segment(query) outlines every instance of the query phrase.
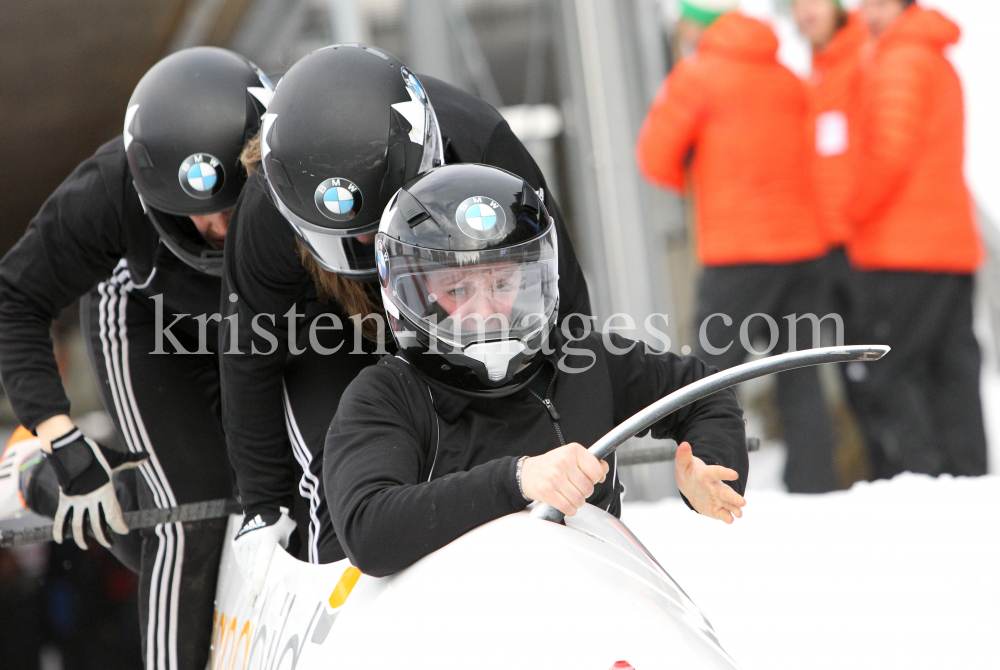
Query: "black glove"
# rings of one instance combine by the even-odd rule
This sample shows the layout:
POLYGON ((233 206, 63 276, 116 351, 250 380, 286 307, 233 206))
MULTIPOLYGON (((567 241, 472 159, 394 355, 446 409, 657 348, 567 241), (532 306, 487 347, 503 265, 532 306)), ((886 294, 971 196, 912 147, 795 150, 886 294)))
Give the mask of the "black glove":
POLYGON ((111 449, 86 438, 79 429, 75 428, 52 442, 52 453, 49 457, 58 480, 60 489, 59 505, 53 521, 53 540, 62 544, 64 526, 68 516, 72 517, 73 536, 79 547, 86 549, 83 526, 85 516, 89 515, 90 523, 96 538, 104 546, 110 548, 101 526, 101 509, 107 523, 116 533, 125 534, 130 531, 125 523, 111 480, 112 472, 137 467, 149 457, 145 452, 126 453, 111 449))

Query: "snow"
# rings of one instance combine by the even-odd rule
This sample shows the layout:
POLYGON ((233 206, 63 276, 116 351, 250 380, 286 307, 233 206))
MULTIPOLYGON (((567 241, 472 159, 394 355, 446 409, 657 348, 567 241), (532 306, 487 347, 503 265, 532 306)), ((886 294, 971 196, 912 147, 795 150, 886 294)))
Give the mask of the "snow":
POLYGON ((890 481, 856 484, 851 490, 821 495, 797 495, 776 491, 750 491, 744 518, 729 526, 693 513, 678 499, 624 505, 623 520, 707 615, 727 651, 747 670, 815 669, 954 668, 997 667, 1000 650, 1000 525, 990 510, 1000 493, 1000 477, 958 478, 903 474, 890 481))
MULTIPOLYGON (((715 628, 724 647, 746 670, 794 668, 908 668, 1000 668, 1000 524, 990 511, 1000 489, 1000 366, 984 301, 976 303, 975 327, 983 355, 981 386, 991 476, 976 478, 931 477, 906 473, 888 482, 858 483, 849 491, 814 496, 786 494, 782 480, 786 450, 780 441, 765 441, 758 452, 751 453, 746 515, 731 527, 693 513, 675 497, 655 503, 631 503, 624 506, 623 519, 701 608, 715 628)), ((748 434, 764 435, 761 417, 748 411, 748 434)))

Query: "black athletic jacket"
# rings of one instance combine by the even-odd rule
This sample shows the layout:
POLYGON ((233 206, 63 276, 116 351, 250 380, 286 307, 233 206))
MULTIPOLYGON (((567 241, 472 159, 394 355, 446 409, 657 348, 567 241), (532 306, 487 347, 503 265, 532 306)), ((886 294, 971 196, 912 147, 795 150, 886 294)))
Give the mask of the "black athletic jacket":
MULTIPOLYGON (((121 259, 126 259, 132 280, 143 288, 136 289, 149 296, 162 294, 165 317, 174 314, 216 314, 219 310, 220 280, 190 268, 165 247, 142 208, 126 160, 122 136, 103 144, 93 156, 80 164, 46 201, 17 245, 0 261, 0 367, 4 388, 20 423, 32 430, 45 419, 71 411, 54 357, 50 329, 59 312, 102 281, 109 278, 121 259)), ((190 318, 184 318, 170 332, 185 330, 197 336, 197 324, 190 318)), ((209 331, 208 348, 214 351, 217 338, 214 328, 209 331)), ((185 218, 191 234, 198 235, 193 223, 185 218)))
MULTIPOLYGON (((293 305, 306 318, 297 320, 299 338, 315 316, 326 311, 337 313, 343 324, 344 346, 337 357, 354 348, 354 332, 341 307, 317 302, 315 285, 302 264, 293 230, 270 200, 261 169, 256 170, 241 194, 228 231, 225 256, 224 292, 238 295, 237 302, 223 301, 224 316, 238 314, 238 354, 222 355, 223 414, 231 460, 236 473, 244 510, 249 513, 290 505, 295 488, 292 449, 286 429, 282 395, 282 373, 289 358, 287 319, 283 316, 293 305), (266 314, 276 315, 274 322, 264 316, 257 320, 258 329, 266 331, 276 342, 273 353, 248 355, 254 345, 259 352, 271 352, 272 343, 252 330, 253 318, 266 314)), ((498 112, 482 100, 431 77, 420 76, 436 111, 446 148, 445 157, 447 163, 483 163, 503 168, 524 178, 533 188, 545 188, 545 181, 535 162, 498 112)), ((560 314, 591 314, 588 290, 559 210, 546 188, 546 205, 559 233, 560 314)), ((325 381, 334 402, 358 372, 357 355, 345 360, 343 379, 325 381)), ((220 345, 229 351, 232 323, 225 320, 220 329, 220 345)))
MULTIPOLYGON (((585 372, 569 373, 548 364, 528 388, 501 399, 473 399, 426 380, 404 359, 394 355, 363 371, 344 393, 327 439, 324 458, 324 480, 331 517, 341 545, 354 565, 367 574, 383 576, 402 569, 485 522, 524 509, 527 503, 521 494, 514 474, 519 457, 539 455, 569 442, 589 446, 621 421, 671 392, 716 371, 696 358, 645 352, 644 345, 610 334, 611 343, 622 349, 634 344, 629 352, 618 356, 605 349, 600 333, 570 345, 574 353, 562 362, 571 369, 586 368, 593 353, 593 364, 585 372), (541 398, 550 399, 552 414, 541 398)), ((690 442, 694 453, 707 463, 728 466, 741 475, 732 488, 743 494, 748 471, 744 423, 734 392, 726 389, 675 412, 653 426, 652 436, 690 442)), ((588 502, 619 516, 621 492, 613 456, 605 483, 598 484, 588 502)), ((565 350, 559 347, 553 361, 565 350)))

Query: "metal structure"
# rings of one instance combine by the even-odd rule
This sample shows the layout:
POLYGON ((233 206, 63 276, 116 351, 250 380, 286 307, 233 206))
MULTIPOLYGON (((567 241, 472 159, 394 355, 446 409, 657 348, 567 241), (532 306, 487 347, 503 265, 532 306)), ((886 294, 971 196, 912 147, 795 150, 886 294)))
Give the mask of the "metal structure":
POLYGON ((406 60, 414 72, 428 74, 454 84, 457 80, 458 74, 449 33, 449 24, 444 3, 440 0, 406 0, 404 12, 405 20, 405 35, 409 53, 406 60))
MULTIPOLYGON (((615 313, 630 314, 640 325, 647 314, 673 314, 673 297, 666 269, 665 234, 682 225, 677 201, 643 183, 634 161, 634 147, 639 127, 653 97, 666 73, 666 47, 660 26, 657 3, 652 0, 560 0, 554 24, 563 28, 558 49, 561 95, 567 131, 566 142, 570 208, 574 214, 575 243, 580 250, 599 320, 615 313)), ((675 324, 668 324, 667 329, 676 338, 675 324)))
POLYGON ((366 44, 370 43, 371 35, 364 6, 363 0, 326 0, 330 24, 330 34, 333 42, 342 43, 359 43, 366 44))
MULTIPOLYGON (((694 288, 690 272, 675 272, 670 247, 681 246, 681 258, 687 258, 685 214, 680 198, 648 186, 638 173, 634 157, 635 143, 642 120, 667 71, 667 46, 656 0, 559 0, 553 4, 558 78, 566 131, 564 139, 567 192, 562 200, 572 215, 571 230, 588 281, 598 321, 595 328, 603 328, 611 314, 626 314, 640 330, 650 315, 665 314, 667 321, 654 324, 678 344, 687 330, 681 307, 694 288)), ((630 498, 653 500, 676 494, 671 464, 637 468, 621 474, 630 498)), ((649 447, 655 442, 649 437, 635 440, 634 448, 649 447)), ((641 337, 645 331, 631 331, 619 330, 626 336, 641 337)), ((632 325, 625 319, 616 319, 614 326, 632 325)))

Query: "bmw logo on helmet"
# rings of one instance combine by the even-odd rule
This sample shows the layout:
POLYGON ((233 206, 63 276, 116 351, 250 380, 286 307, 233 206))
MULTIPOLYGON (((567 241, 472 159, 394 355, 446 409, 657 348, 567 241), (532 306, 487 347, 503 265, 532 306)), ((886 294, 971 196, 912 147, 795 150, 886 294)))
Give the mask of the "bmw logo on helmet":
POLYGON ((384 240, 380 237, 377 241, 375 247, 375 253, 376 265, 380 281, 383 288, 387 287, 388 282, 387 277, 388 269, 387 265, 388 257, 384 240))
POLYGON ((178 174, 178 179, 183 190, 191 197, 202 200, 209 199, 221 190, 225 181, 225 174, 221 163, 218 158, 206 153, 198 153, 187 157, 181 164, 178 174))
POLYGON ((456 213, 456 220, 461 230, 470 237, 477 239, 489 239, 500 234, 506 222, 505 212, 502 206, 491 198, 484 196, 474 196, 464 200, 459 206, 456 213))
POLYGON ((326 217, 335 221, 347 221, 357 216, 363 205, 362 191, 352 182, 342 178, 332 178, 324 181, 317 186, 314 196, 314 202, 321 213, 326 217))
POLYGON ((422 102, 427 102, 427 97, 422 85, 416 77, 405 67, 401 67, 400 71, 407 89, 422 102))

